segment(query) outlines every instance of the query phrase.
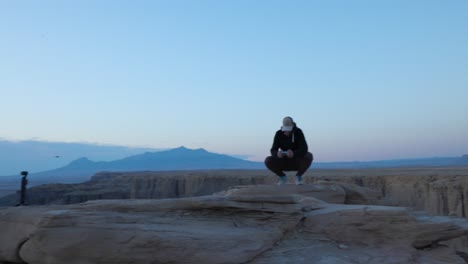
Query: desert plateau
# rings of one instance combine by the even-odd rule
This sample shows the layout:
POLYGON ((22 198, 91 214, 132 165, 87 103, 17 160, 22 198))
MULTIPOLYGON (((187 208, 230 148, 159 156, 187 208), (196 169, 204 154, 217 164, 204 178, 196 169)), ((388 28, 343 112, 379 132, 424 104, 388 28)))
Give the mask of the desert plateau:
POLYGON ((264 170, 226 170, 151 172, 99 172, 86 182, 78 184, 48 184, 29 188, 29 206, 14 207, 15 194, 1 197, 0 222, 1 235, 0 260, 6 263, 252 263, 466 263, 468 223, 466 219, 468 193, 467 184, 468 168, 413 168, 326 170, 312 169, 305 176, 305 185, 293 185, 291 174, 289 184, 276 186, 276 176, 264 170))

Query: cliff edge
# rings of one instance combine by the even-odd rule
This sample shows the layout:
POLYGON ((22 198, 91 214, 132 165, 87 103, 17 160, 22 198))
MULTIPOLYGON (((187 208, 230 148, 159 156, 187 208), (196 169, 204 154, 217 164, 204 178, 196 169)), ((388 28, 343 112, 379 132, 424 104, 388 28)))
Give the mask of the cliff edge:
MULTIPOLYGON (((202 263, 211 264, 246 263, 250 264, 277 263, 428 263, 466 263, 456 252, 438 243, 467 234, 468 225, 464 219, 420 215, 400 207, 343 204, 347 192, 338 185, 307 184, 302 186, 288 185, 284 186, 264 185, 236 187, 213 195, 188 198, 148 200, 101 200, 71 205, 17 207, 0 209, 0 261, 11 263, 77 263, 202 263)), ((362 199, 374 197, 360 188, 362 199)))

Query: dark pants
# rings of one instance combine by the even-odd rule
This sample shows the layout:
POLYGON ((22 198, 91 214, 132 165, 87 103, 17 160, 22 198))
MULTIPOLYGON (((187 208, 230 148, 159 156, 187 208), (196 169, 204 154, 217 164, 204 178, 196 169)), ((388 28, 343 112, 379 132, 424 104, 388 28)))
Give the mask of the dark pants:
POLYGON ((270 156, 265 159, 265 164, 267 168, 278 176, 285 176, 284 171, 297 171, 296 175, 303 175, 311 165, 313 160, 313 155, 309 152, 303 157, 299 157, 289 158, 285 157, 281 158, 270 156))
POLYGON ((22 187, 21 189, 20 198, 20 205, 25 205, 26 201, 26 188, 22 187))

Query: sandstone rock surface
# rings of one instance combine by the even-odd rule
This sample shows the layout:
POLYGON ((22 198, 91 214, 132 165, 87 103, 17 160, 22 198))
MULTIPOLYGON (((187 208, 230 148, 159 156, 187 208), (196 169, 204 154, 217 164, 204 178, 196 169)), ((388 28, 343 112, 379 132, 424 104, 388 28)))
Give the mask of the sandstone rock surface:
POLYGON ((466 263, 455 252, 438 243, 465 235, 468 229, 465 219, 445 217, 434 217, 423 214, 416 214, 406 208, 338 203, 338 199, 345 201, 345 189, 334 184, 329 186, 322 185, 284 186, 260 185, 238 187, 212 195, 188 198, 149 200, 100 200, 70 205, 38 206, 7 208, 0 209, 0 261, 12 263, 50 264, 61 263, 81 264, 92 263, 263 263, 413 263, 466 263))
MULTIPOLYGON (((459 217, 468 217, 468 168, 458 167, 456 168, 409 168, 387 169, 331 170, 310 170, 304 177, 305 183, 338 184, 346 191, 346 203, 364 203, 362 199, 367 200, 367 204, 379 204, 382 196, 388 199, 385 204, 411 207, 428 212, 435 215, 449 215, 459 217), (373 190, 373 194, 366 191, 367 197, 363 197, 359 187, 363 187, 373 190)), ((222 170, 220 171, 189 171, 167 172, 104 172, 96 174, 90 181, 79 184, 52 184, 34 187, 28 190, 29 204, 67 204, 84 202, 89 200, 104 199, 146 199, 177 198, 207 195, 225 190, 231 187, 241 185, 274 184, 277 178, 264 170, 222 170)), ((17 204, 17 199, 15 195, 0 198, 0 206, 11 206, 17 204)))

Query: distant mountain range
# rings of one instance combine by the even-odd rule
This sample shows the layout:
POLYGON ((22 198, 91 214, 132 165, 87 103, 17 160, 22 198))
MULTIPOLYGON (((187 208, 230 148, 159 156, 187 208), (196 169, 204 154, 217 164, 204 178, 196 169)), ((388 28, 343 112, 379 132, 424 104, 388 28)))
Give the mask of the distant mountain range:
POLYGON ((63 167, 57 169, 31 174, 31 177, 38 178, 47 178, 54 179, 58 182, 76 182, 88 179, 97 172, 104 171, 162 171, 183 170, 222 169, 264 169, 263 163, 244 160, 232 157, 227 155, 208 152, 204 149, 190 149, 183 147, 178 148, 156 152, 147 152, 143 154, 135 155, 125 158, 107 162, 103 161, 96 162, 92 161, 87 158, 80 158, 63 167))
POLYGON ((349 169, 372 168, 384 168, 407 167, 436 167, 459 166, 468 166, 468 155, 464 155, 461 157, 436 157, 428 158, 406 159, 385 160, 360 162, 361 161, 349 162, 336 162, 318 163, 313 166, 324 169, 349 169))
MULTIPOLYGON (((112 161, 102 161, 96 162, 92 161, 87 158, 80 158, 73 161, 67 165, 56 169, 36 173, 32 173, 29 177, 42 182, 60 182, 64 183, 77 182, 81 182, 87 180, 96 173, 102 171, 160 171, 183 170, 204 170, 227 169, 265 169, 263 162, 254 162, 232 157, 231 156, 209 152, 203 149, 190 149, 183 147, 155 152, 147 152, 112 161)), ((461 157, 428 158, 418 159, 384 160, 380 161, 360 162, 342 162, 314 163, 312 168, 331 169, 347 169, 370 168, 401 167, 431 167, 454 166, 468 166, 468 154, 461 157)), ((8 177, 0 177, 0 179, 5 180, 9 178, 17 180, 19 176, 10 176, 8 177)))
POLYGON ((31 172, 39 172, 53 169, 65 166, 75 160, 82 157, 86 157, 92 160, 105 161, 111 161, 146 152, 155 152, 167 149, 143 148, 86 143, 51 142, 34 140, 16 141, 7 140, 0 138, 0 176, 8 175, 12 175, 24 170, 31 172))

